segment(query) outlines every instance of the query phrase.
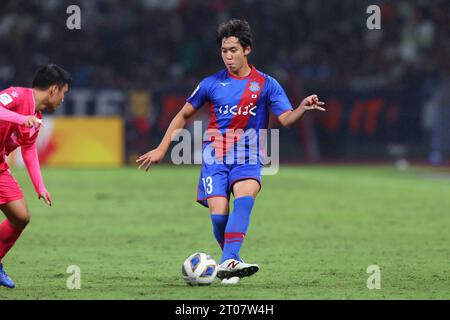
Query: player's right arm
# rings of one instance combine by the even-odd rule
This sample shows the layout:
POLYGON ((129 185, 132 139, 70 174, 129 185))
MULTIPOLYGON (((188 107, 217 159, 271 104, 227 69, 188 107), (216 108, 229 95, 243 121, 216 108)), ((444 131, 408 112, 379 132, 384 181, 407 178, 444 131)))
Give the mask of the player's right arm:
POLYGON ((5 90, 3 93, 0 93, 0 121, 4 121, 17 124, 26 126, 30 128, 33 127, 38 127, 43 123, 40 119, 32 115, 28 116, 23 115, 10 110, 12 108, 16 106, 18 102, 17 100, 5 90))
POLYGON ((178 130, 184 128, 187 122, 195 113, 197 109, 193 107, 191 103, 187 102, 183 107, 176 115, 172 120, 161 142, 158 147, 140 156, 136 161, 139 165, 139 168, 143 168, 147 171, 153 163, 157 163, 163 159, 170 145, 173 134, 178 130))

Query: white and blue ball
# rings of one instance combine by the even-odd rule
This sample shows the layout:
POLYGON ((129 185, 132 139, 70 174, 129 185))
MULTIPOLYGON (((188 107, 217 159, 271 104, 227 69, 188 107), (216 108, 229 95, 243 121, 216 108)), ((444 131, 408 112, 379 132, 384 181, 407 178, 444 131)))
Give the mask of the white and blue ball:
POLYGON ((182 268, 182 275, 184 279, 188 285, 193 286, 210 285, 214 280, 216 276, 217 272, 217 264, 215 260, 209 255, 205 253, 201 252, 196 252, 188 257, 184 262, 182 268))

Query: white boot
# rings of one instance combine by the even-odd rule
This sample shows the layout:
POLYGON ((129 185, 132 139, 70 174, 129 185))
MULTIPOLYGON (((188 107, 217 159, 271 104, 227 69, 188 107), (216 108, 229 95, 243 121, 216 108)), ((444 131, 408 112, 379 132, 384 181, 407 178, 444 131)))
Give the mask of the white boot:
POLYGON ((253 275, 259 270, 259 266, 256 264, 250 264, 233 259, 228 259, 218 266, 217 277, 220 279, 227 279, 235 277, 239 277, 240 278, 253 275))

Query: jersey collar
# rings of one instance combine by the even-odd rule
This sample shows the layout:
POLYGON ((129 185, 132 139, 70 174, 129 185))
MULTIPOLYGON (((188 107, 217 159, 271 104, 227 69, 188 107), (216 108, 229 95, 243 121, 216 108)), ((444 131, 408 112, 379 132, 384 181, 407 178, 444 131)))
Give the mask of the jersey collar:
POLYGON ((251 69, 250 73, 246 76, 241 77, 236 75, 232 73, 227 69, 227 72, 229 76, 233 78, 238 80, 242 80, 250 78, 254 73, 256 70, 252 64, 249 64, 249 66, 251 69))

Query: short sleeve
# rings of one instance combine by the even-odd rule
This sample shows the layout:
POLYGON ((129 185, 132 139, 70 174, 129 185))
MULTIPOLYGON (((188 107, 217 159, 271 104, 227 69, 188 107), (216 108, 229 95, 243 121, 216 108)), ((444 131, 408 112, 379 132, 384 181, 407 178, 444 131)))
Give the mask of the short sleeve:
POLYGON ((203 79, 199 84, 187 100, 195 109, 199 109, 208 99, 209 101, 208 92, 208 85, 206 79, 203 79))
POLYGON ((277 117, 287 111, 294 110, 285 92, 279 83, 273 78, 269 77, 268 100, 272 111, 277 117))

